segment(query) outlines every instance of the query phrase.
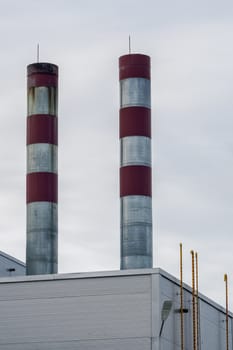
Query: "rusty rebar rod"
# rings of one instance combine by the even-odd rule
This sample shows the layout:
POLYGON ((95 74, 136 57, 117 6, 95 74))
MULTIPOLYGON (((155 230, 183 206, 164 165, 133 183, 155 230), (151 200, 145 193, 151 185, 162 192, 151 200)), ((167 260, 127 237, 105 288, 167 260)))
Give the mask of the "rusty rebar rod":
POLYGON ((181 340, 181 350, 184 350, 184 327, 183 310, 183 256, 182 247, 182 243, 180 243, 180 324, 181 334, 180 332, 181 337, 180 342, 181 340))
POLYGON ((195 251, 191 250, 192 262, 192 310, 193 328, 193 350, 197 350, 196 345, 196 303, 195 280, 195 267, 194 256, 194 252, 195 251))
POLYGON ((224 276, 225 286, 225 290, 226 306, 226 350, 229 350, 229 334, 228 317, 228 277, 226 273, 224 276))

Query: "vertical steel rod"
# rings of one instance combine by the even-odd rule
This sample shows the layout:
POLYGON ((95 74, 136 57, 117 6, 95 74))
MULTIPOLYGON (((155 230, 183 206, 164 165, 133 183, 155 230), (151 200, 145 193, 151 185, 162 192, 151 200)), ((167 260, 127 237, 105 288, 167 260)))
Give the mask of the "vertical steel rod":
POLYGON ((196 311, 196 322, 197 326, 196 330, 197 336, 197 350, 199 350, 199 332, 200 328, 199 319, 199 299, 198 282, 198 254, 199 253, 195 252, 195 261, 196 279, 196 311))
POLYGON ((180 243, 180 314, 181 318, 180 318, 181 336, 181 350, 184 350, 184 330, 183 313, 183 256, 182 247, 182 243, 180 243))
POLYGON ((229 336, 228 321, 228 277, 226 273, 224 276, 225 285, 225 289, 226 305, 226 350, 229 350, 229 338, 228 334, 229 336))
POLYGON ((193 315, 193 350, 197 350, 196 347, 196 309, 195 286, 195 269, 194 256, 194 252, 195 251, 191 250, 192 262, 192 306, 193 312, 192 317, 193 315))

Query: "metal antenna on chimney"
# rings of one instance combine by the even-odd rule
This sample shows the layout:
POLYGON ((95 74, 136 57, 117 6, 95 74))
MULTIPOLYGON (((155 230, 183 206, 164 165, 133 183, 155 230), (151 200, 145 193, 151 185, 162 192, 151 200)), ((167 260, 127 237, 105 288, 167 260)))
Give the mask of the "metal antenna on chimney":
POLYGON ((37 45, 37 63, 39 63, 39 48, 40 50, 39 46, 39 42, 37 45))
POLYGON ((129 34, 129 54, 131 54, 131 38, 129 34))

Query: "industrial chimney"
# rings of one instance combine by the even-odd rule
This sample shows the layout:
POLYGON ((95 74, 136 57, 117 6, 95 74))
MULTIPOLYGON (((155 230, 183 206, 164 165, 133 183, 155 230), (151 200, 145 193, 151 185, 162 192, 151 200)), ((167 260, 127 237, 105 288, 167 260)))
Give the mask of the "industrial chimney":
POLYGON ((27 126, 27 192, 26 196, 27 204, 27 237, 26 260, 26 271, 27 275, 47 274, 57 273, 58 253, 58 239, 57 186, 57 115, 58 93, 58 67, 50 63, 36 63, 28 65, 27 70, 28 85, 27 94, 28 107, 27 126))
POLYGON ((121 231, 121 269, 151 268, 153 264, 152 249, 152 204, 151 165, 151 104, 150 81, 150 57, 142 54, 130 54, 119 57, 120 99, 120 179, 121 231))

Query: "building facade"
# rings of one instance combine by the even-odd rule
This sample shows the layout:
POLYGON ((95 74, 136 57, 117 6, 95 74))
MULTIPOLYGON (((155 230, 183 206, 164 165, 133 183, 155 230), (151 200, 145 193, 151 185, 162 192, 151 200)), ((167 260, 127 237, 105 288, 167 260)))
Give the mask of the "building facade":
POLYGON ((2 277, 21 276, 26 274, 26 264, 21 261, 4 252, 0 251, 0 277, 2 277))
MULTIPOLYGON (((180 286, 179 281, 161 269, 142 269, 110 272, 33 276, 4 278, 0 279, 0 302, 1 312, 0 327, 1 331, 0 344, 1 350, 87 350, 181 350, 180 311, 180 286), (164 302, 170 303, 170 309, 167 318, 163 323, 164 302)), ((199 295, 199 350, 226 350, 226 317, 224 309, 202 295, 199 295)), ((184 285, 183 289, 184 297, 184 350, 193 350, 193 340, 192 295, 190 287, 184 285)), ((229 349, 232 350, 232 314, 229 314, 229 349)))

